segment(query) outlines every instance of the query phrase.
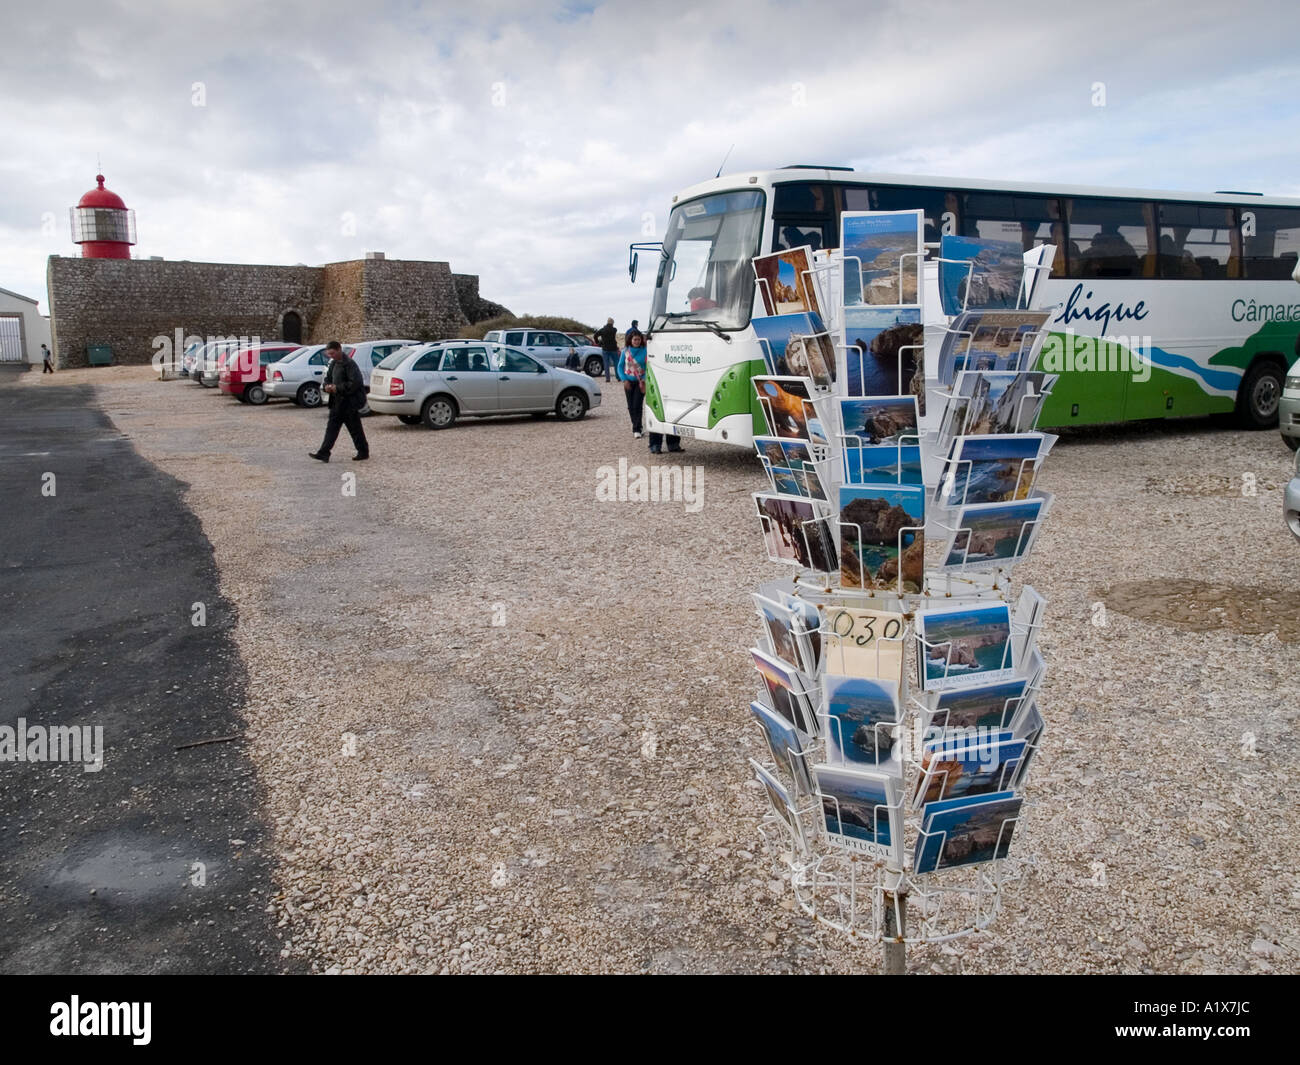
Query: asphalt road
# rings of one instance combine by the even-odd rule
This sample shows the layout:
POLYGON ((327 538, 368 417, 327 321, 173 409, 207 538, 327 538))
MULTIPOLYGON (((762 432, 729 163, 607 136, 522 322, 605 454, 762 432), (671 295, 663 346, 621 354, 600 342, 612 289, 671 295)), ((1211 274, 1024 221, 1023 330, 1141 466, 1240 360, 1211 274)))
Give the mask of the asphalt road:
POLYGON ((143 460, 92 403, 87 386, 17 389, 9 372, 0 375, 0 630, 6 667, 0 673, 0 758, 5 755, 5 728, 43 726, 102 726, 102 769, 88 773, 81 762, 0 761, 0 973, 195 973, 280 971, 280 945, 264 908, 274 890, 256 774, 238 739, 177 750, 183 744, 240 734, 246 675, 232 641, 233 609, 220 596, 211 546, 181 499, 182 485, 143 460), (194 624, 200 602, 206 624, 194 624))

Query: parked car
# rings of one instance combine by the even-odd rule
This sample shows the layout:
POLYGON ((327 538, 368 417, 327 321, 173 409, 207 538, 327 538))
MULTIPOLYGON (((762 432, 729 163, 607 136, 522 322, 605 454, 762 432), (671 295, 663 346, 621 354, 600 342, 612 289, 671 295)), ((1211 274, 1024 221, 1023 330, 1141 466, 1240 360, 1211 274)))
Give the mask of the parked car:
POLYGON ((1284 492, 1284 517, 1290 530, 1295 537, 1300 541, 1300 451, 1295 458, 1293 469, 1293 476, 1287 485, 1284 492))
POLYGON ((485 334, 484 340, 518 349, 552 366, 563 367, 567 365, 571 352, 576 352, 579 367, 591 377, 604 374, 604 365, 600 347, 590 343, 578 345, 575 337, 559 331, 528 329, 492 330, 485 334))
POLYGON ((198 372, 191 372, 191 378, 204 387, 214 388, 218 386, 220 371, 227 357, 237 351, 240 345, 236 338, 207 342, 198 360, 198 372))
POLYGON ((418 341, 398 339, 386 339, 343 344, 345 353, 354 359, 362 373, 363 382, 368 388, 374 368, 383 360, 400 348, 415 345, 418 341))
POLYGON ((1290 368, 1285 378, 1283 390, 1279 400, 1279 428, 1284 442, 1293 452, 1300 448, 1300 358, 1290 368))
POLYGON ((220 391, 234 396, 242 401, 255 405, 265 404, 267 395, 263 384, 268 366, 301 346, 295 343, 279 343, 251 345, 240 349, 226 358, 219 374, 220 391))
POLYGON ((484 341, 462 340, 419 345, 393 353, 375 369, 371 382, 369 404, 374 413, 395 415, 405 424, 423 423, 431 429, 449 429, 459 417, 476 417, 500 414, 530 413, 539 416, 554 411, 561 420, 578 420, 600 403, 602 393, 591 378, 580 373, 548 365, 518 349, 484 341))
POLYGON ((268 397, 288 399, 301 406, 308 407, 319 407, 325 398, 321 390, 321 385, 328 361, 324 344, 299 347, 268 367, 264 387, 268 397))

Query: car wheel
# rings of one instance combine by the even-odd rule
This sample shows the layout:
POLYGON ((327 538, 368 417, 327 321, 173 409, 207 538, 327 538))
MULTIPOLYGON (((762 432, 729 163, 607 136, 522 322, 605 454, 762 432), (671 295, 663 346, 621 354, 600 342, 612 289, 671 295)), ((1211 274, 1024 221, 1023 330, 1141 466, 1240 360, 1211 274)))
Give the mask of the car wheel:
POLYGON ((267 402, 267 396, 263 387, 260 383, 254 383, 249 385, 244 389, 243 396, 247 402, 253 405, 261 405, 267 402))
POLYGON ((588 400, 583 393, 575 389, 571 389, 562 393, 557 402, 555 410, 557 415, 561 420, 570 421, 578 420, 584 417, 588 409, 588 400))
POLYGON ((1294 452, 1300 449, 1300 438, 1284 436, 1282 438, 1284 443, 1290 450, 1294 452))
POLYGON ((426 401, 422 409, 421 418, 425 425, 431 429, 438 430, 449 428, 454 424, 457 416, 456 402, 447 396, 440 395, 432 397, 426 401))
POLYGON ((420 415, 401 414, 397 417, 402 424, 411 425, 417 425, 421 423, 422 419, 420 415))
POLYGON ((320 406, 323 399, 319 384, 315 382, 307 382, 299 388, 296 398, 298 403, 302 406, 312 408, 320 406))
POLYGON ((1261 361, 1254 364, 1246 374, 1239 389, 1237 408, 1238 418, 1247 429, 1266 429, 1276 427, 1278 423, 1278 409, 1284 381, 1284 370, 1280 365, 1271 361, 1261 361))
POLYGON ((588 376, 595 377, 602 376, 604 372, 604 361, 601 356, 591 355, 587 359, 584 365, 584 370, 588 376))

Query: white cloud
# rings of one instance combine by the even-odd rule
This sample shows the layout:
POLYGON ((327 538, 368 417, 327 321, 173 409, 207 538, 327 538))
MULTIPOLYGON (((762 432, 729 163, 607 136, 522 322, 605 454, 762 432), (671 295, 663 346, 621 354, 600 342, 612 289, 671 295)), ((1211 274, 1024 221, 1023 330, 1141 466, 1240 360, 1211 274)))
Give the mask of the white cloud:
POLYGON ((647 317, 649 284, 625 279, 627 243, 640 239, 644 211, 663 226, 672 193, 713 173, 732 144, 729 171, 807 161, 920 173, 1151 187, 1300 191, 1293 124, 1297 11, 1270 3, 1184 5, 913 2, 568 4, 484 1, 451 9, 404 4, 234 2, 205 8, 173 2, 45 6, 10 18, 7 62, 0 72, 3 201, 0 205, 1 286, 44 298, 45 257, 76 252, 67 235, 67 208, 91 185, 98 153, 111 186, 137 210, 141 255, 242 262, 327 263, 382 249, 392 258, 448 259, 456 270, 480 273, 482 293, 519 311, 568 313, 591 322, 647 317), (1106 83, 1107 107, 1091 106, 1093 83, 1106 83), (204 82, 206 107, 191 106, 193 83, 204 82), (56 232, 42 233, 41 220, 52 211, 56 232), (355 237, 340 224, 345 213, 356 218, 355 237))

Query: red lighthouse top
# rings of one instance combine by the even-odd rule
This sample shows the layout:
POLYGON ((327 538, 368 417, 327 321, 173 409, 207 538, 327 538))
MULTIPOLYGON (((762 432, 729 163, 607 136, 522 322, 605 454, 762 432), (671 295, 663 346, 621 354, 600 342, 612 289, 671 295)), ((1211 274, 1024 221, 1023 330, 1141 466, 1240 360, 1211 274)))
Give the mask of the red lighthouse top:
POLYGON ((73 242, 81 245, 82 257, 130 259, 130 246, 136 243, 135 213, 127 208, 121 197, 104 187, 104 175, 96 175, 97 187, 85 193, 71 212, 73 242))
POLYGON ((104 185, 105 179, 101 173, 96 176, 97 187, 85 193, 78 202, 78 207, 96 207, 126 210, 126 206, 122 199, 115 193, 106 189, 104 185))

